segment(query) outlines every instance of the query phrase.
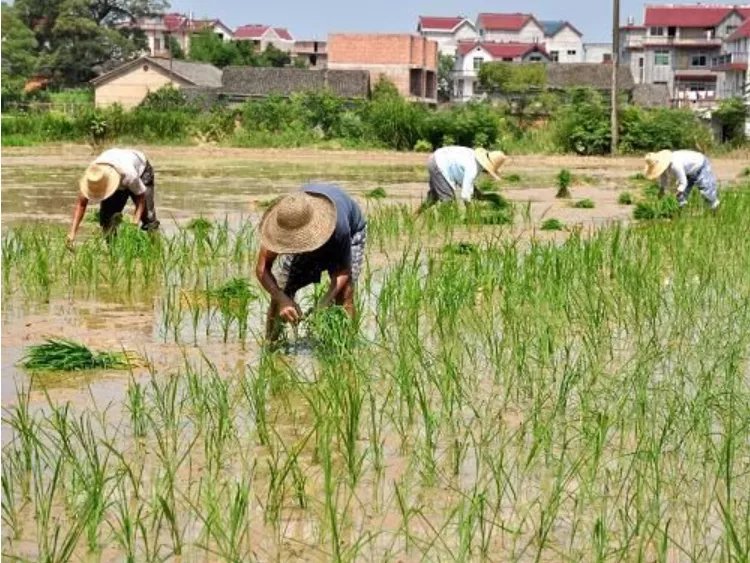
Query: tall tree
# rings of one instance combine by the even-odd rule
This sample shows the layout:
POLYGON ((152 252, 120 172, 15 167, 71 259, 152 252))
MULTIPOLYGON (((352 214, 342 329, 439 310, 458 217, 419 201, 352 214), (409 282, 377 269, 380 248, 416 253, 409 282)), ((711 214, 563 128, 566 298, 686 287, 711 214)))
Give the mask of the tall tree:
POLYGON ((452 74, 454 70, 455 60, 454 56, 440 53, 439 55, 437 76, 438 84, 438 97, 440 101, 448 101, 451 99, 453 92, 453 78, 452 74))
POLYGON ((105 70, 135 56, 145 48, 145 38, 142 33, 134 29, 130 24, 140 17, 162 11, 168 7, 166 0, 16 0, 15 5, 16 12, 25 25, 31 29, 36 39, 40 70, 51 77, 57 84, 68 85, 79 84, 93 78, 99 70, 105 70))
POLYGON ((2 2, 2 47, 3 51, 2 62, 2 81, 17 79, 26 79, 34 72, 37 62, 36 50, 37 46, 37 41, 33 33, 18 16, 15 7, 2 2))

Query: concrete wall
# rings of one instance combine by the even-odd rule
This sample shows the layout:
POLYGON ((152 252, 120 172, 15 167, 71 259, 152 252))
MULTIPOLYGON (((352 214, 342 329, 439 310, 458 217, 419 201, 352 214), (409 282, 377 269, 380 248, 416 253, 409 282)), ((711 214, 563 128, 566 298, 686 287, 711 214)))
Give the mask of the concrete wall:
POLYGON ((170 80, 166 72, 162 69, 148 63, 144 63, 121 75, 115 77, 102 84, 95 86, 95 106, 101 107, 119 103, 126 109, 137 106, 149 92, 157 90, 161 87, 171 83, 178 88, 185 84, 174 80, 170 80))
POLYGON ((546 52, 558 51, 558 62, 563 63, 578 63, 584 61, 584 48, 582 38, 566 26, 552 38, 548 38, 544 39, 546 52), (575 54, 568 54, 569 51, 575 51, 575 54))

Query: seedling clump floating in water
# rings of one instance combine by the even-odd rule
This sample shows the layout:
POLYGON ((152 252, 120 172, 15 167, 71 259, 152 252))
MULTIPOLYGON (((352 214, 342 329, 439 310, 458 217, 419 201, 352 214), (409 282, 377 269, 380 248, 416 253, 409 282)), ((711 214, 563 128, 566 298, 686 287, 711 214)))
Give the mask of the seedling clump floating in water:
POLYGON ((27 369, 35 371, 75 371, 101 369, 129 369, 133 365, 135 357, 125 352, 94 352, 82 344, 66 339, 47 339, 43 344, 30 346, 21 361, 21 366, 27 369))

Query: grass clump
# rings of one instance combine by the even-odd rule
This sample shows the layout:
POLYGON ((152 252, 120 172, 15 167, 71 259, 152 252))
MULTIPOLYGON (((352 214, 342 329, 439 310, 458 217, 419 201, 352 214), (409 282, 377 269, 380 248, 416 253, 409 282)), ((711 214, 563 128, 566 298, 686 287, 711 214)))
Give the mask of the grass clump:
POLYGON ((634 203, 634 199, 631 193, 626 191, 619 194, 618 199, 618 203, 621 205, 631 205, 634 203))
POLYGON ((443 254, 454 256, 459 255, 463 256, 467 255, 471 255, 478 252, 478 247, 475 243, 461 242, 455 243, 450 243, 444 246, 442 250, 443 254))
POLYGON ((100 369, 128 369, 132 364, 132 358, 127 352, 94 352, 81 343, 66 339, 48 339, 42 344, 29 347, 21 361, 21 366, 32 371, 78 371, 100 369))
POLYGON ((499 225, 512 224, 513 220, 513 207, 499 194, 485 194, 485 196, 497 196, 497 198, 490 198, 484 201, 477 201, 467 206, 466 217, 466 223, 476 225, 499 225))
POLYGON ((516 173, 512 173, 510 174, 504 175, 503 178, 508 184, 519 184, 522 180, 522 176, 516 173))
POLYGON ((541 226, 541 230, 548 231, 560 231, 564 229, 565 225, 559 220, 555 218, 549 218, 544 221, 541 226))
POLYGON ((371 199, 383 199, 387 197, 387 191, 382 187, 376 187, 365 194, 365 197, 371 199))
POLYGON ((572 182, 572 176, 569 170, 565 169, 561 169, 557 176, 557 182, 558 190, 555 197, 558 198, 570 198, 571 194, 569 188, 572 182))
POLYGON ((634 210, 633 217, 637 220, 645 220, 666 219, 674 217, 679 211, 679 205, 677 199, 673 196, 669 196, 661 199, 642 201, 637 204, 634 210))
POLYGON ((496 181, 491 177, 486 175, 482 175, 476 183, 476 187, 478 191, 483 192, 494 192, 498 191, 499 187, 496 181))
POLYGON ((433 146, 431 142, 427 140, 423 139, 419 139, 415 144, 413 150, 416 152, 421 152, 423 153, 432 152, 433 146))
POLYGON ((582 209, 590 209, 595 208, 595 202, 592 200, 587 198, 587 199, 580 200, 576 202, 572 205, 572 207, 582 209))
POLYGON ((203 217, 198 217, 191 220, 188 224, 186 228, 192 231, 197 234, 202 233, 206 233, 210 231, 213 227, 213 223, 209 220, 203 217))

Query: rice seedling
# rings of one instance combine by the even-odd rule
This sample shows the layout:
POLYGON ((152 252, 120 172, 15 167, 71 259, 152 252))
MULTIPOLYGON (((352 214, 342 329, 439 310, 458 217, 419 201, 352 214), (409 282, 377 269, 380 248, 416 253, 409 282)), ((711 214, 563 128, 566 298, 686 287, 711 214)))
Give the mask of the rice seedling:
POLYGON ((565 169, 561 169, 556 178, 557 182, 557 188, 558 188, 555 198, 570 198, 571 194, 569 188, 572 182, 572 176, 569 170, 565 169))
POLYGON ((377 187, 365 193, 365 197, 369 199, 383 199, 387 197, 387 191, 382 187, 377 187))
POLYGON ((595 208, 595 203, 593 200, 586 198, 588 199, 579 200, 572 204, 572 207, 580 209, 590 209, 595 208))
POLYGON ((559 220, 555 218, 547 218, 541 225, 541 230, 548 231, 560 231, 564 229, 565 225, 559 220))
POLYGON ((517 173, 509 173, 511 174, 506 174, 502 177, 505 182, 509 184, 513 184, 513 185, 521 183, 523 179, 521 175, 517 173))
POLYGON ((31 371, 73 371, 103 369, 129 369, 138 359, 130 352, 94 352, 81 343, 66 339, 47 339, 45 343, 29 347, 21 361, 21 366, 31 371))
POLYGON ((641 201, 636 204, 633 214, 633 217, 638 220, 670 219, 676 216, 680 210, 679 204, 674 196, 670 196, 660 199, 641 201))
POLYGON ((623 205, 634 205, 634 199, 631 193, 627 191, 620 193, 618 197, 618 204, 623 205))

